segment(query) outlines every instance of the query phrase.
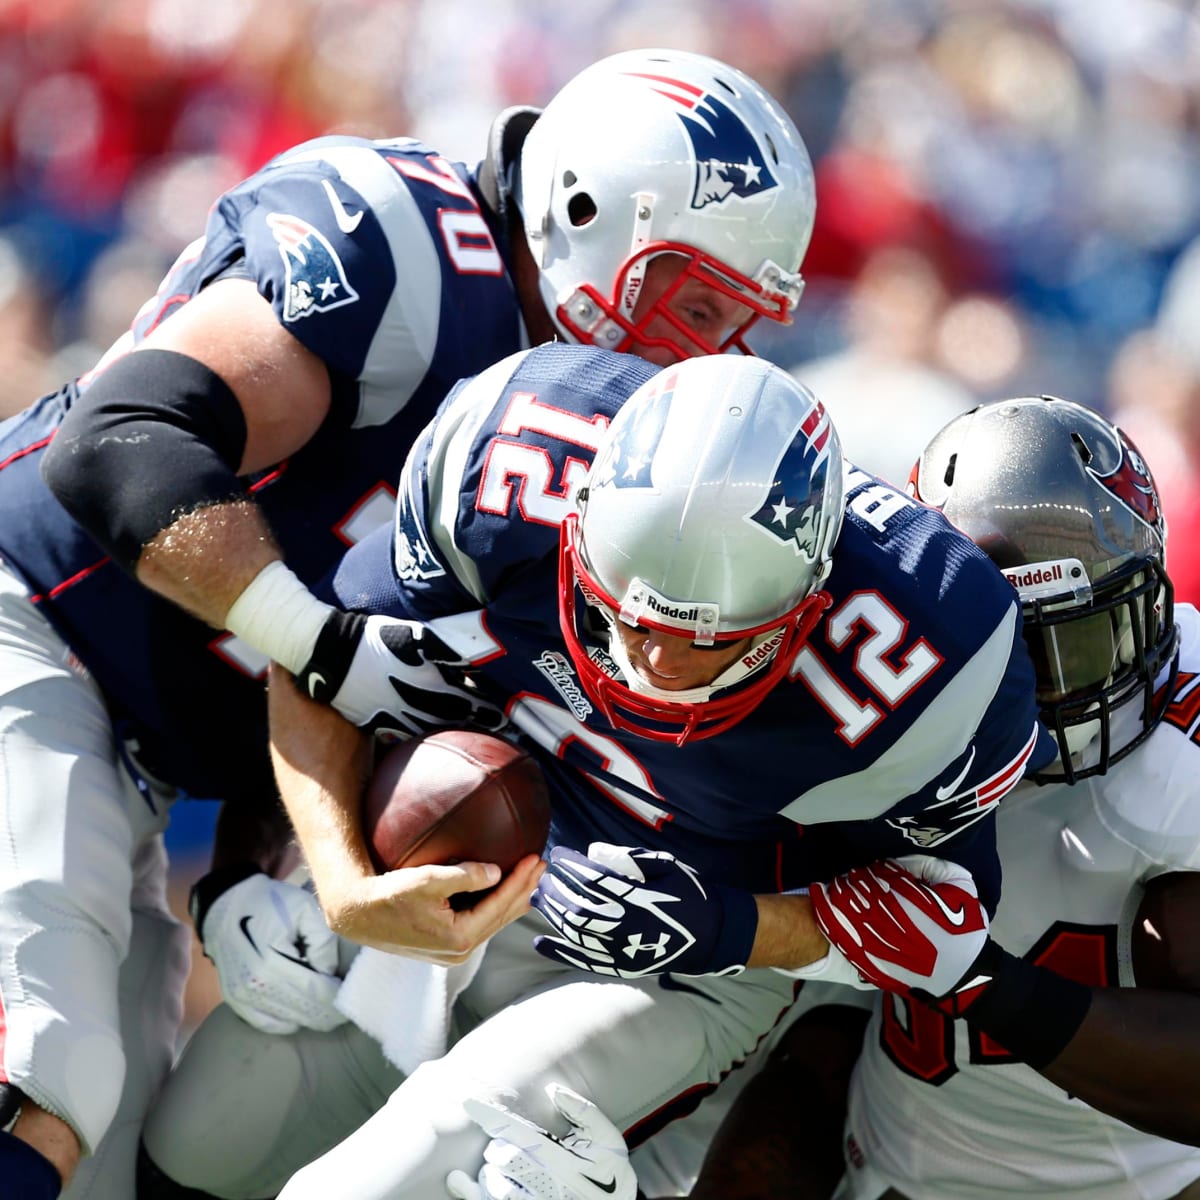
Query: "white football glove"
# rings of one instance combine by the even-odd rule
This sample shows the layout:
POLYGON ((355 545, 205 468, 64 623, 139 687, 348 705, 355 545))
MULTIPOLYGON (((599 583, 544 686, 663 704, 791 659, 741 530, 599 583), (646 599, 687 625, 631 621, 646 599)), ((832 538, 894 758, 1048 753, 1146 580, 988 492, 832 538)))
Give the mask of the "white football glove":
POLYGON ((450 725, 466 725, 494 732, 507 722, 502 711, 478 695, 466 673, 470 664, 422 623, 376 615, 366 616, 333 610, 323 626, 311 659, 296 676, 299 686, 312 698, 332 705, 349 721, 372 732, 414 736, 450 725))
POLYGON ((217 968, 224 1000, 247 1023, 271 1035, 293 1033, 301 1027, 329 1032, 348 1019, 333 1004, 342 982, 338 972, 339 940, 327 925, 315 895, 307 889, 258 872, 229 887, 210 904, 198 930, 205 952, 217 968))
POLYGON ((955 862, 924 855, 911 855, 854 869, 826 883, 814 883, 810 890, 815 919, 830 942, 857 970, 863 978, 885 990, 935 999, 948 995, 971 968, 989 940, 989 921, 970 872, 955 862))
POLYGON ((475 1180, 459 1169, 448 1174, 446 1181, 447 1194, 457 1200, 636 1200, 637 1182, 621 1133, 595 1104, 559 1083, 547 1084, 545 1093, 572 1128, 560 1138, 499 1104, 468 1097, 463 1104, 468 1114, 492 1139, 484 1151, 485 1162, 475 1180))

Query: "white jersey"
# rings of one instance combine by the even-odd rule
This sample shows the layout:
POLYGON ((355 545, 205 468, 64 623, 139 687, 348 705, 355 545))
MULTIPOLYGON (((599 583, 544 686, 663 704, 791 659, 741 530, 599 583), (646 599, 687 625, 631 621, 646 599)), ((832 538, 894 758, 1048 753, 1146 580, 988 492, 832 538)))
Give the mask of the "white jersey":
MULTIPOLYGON (((900 997, 884 996, 871 1021, 852 1086, 847 1133, 848 1170, 839 1197, 870 1200, 887 1184, 913 1200, 972 1200, 1015 1195, 1046 1200, 1167 1200, 1200 1176, 1200 1149, 1146 1134, 1075 1099, 1024 1064, 1015 1062, 984 1035, 900 997)), ((1022 784, 1005 799, 998 812, 999 849, 1004 872, 1003 895, 991 928, 1000 946, 1092 985, 1135 986, 1130 959, 1130 930, 1146 882, 1162 873, 1200 870, 1200 613, 1189 606, 1176 610, 1182 639, 1180 675, 1166 718, 1146 743, 1108 773, 1073 786, 1022 784)))

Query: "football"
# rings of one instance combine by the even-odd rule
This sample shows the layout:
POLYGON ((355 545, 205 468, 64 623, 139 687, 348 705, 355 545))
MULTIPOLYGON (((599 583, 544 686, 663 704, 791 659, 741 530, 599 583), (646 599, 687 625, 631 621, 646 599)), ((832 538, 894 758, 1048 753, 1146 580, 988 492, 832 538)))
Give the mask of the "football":
POLYGON ((495 862, 507 873, 524 855, 542 852, 550 826, 549 794, 539 766, 526 752, 505 739, 475 730, 445 729, 389 746, 378 758, 366 789, 363 810, 364 832, 374 866, 379 873, 401 867, 469 861, 495 862))

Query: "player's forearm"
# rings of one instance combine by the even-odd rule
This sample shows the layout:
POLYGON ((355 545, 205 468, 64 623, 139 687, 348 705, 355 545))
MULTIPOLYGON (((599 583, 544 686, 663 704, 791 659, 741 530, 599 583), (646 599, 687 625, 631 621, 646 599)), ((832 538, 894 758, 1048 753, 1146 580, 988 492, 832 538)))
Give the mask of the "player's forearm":
POLYGON ((266 657, 300 673, 310 661, 331 612, 285 564, 261 512, 251 503, 215 505, 180 519, 151 542, 138 560, 138 580, 216 627, 228 629, 266 657))
POLYGON ((361 796, 370 768, 370 738, 332 709, 303 697, 285 670, 272 666, 269 695, 272 759, 279 790, 331 927, 339 928, 343 898, 357 880, 375 875, 361 832, 361 796))
POLYGON ((1071 1095, 1146 1132, 1189 1144, 1200 1145, 1200 1091, 1195 1084, 1200 1077, 1200 997, 1189 993, 1127 988, 1095 988, 1086 1018, 1068 1045, 1041 1073, 1071 1095))
POLYGON ((266 565, 282 558, 263 514, 251 501, 213 505, 179 518, 145 546, 137 562, 136 573, 140 582, 218 629, 225 628, 229 609, 266 565))
POLYGON ((812 904, 807 895, 764 895, 755 896, 758 913, 758 925, 753 947, 747 966, 753 967, 772 967, 793 970, 807 966, 825 957, 829 950, 829 943, 819 928, 813 915, 812 904))

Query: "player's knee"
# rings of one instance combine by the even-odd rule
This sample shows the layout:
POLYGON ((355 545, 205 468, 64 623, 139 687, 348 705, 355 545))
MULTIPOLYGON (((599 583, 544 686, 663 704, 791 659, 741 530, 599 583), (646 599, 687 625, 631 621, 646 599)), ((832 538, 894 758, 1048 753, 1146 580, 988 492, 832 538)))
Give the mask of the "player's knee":
POLYGON ((182 1184, 172 1179, 154 1162, 146 1148, 144 1143, 139 1143, 136 1182, 136 1200, 217 1200, 212 1194, 182 1184))
POLYGON ((22 1109, 23 1135, 31 1121, 26 1115, 28 1109, 37 1114, 36 1129, 45 1132, 46 1143, 55 1153, 51 1155, 67 1177, 73 1172, 80 1153, 93 1153, 108 1131, 118 1110, 126 1075, 126 1062, 120 1040, 114 1031, 94 1027, 90 1033, 75 1033, 43 1054, 43 1069, 17 1081, 27 1098, 27 1108, 22 1109))

